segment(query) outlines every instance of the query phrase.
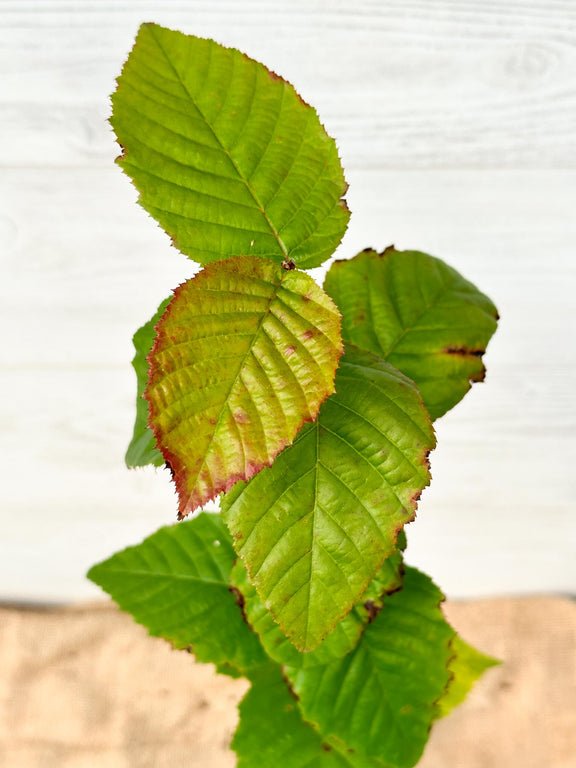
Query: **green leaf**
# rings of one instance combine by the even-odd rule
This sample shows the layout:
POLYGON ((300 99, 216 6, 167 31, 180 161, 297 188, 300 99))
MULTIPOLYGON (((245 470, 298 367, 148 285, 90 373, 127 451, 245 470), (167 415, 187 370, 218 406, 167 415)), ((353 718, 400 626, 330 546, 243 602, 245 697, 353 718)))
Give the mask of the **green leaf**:
POLYGON ((175 245, 186 255, 203 264, 236 255, 264 256, 279 263, 290 258, 301 268, 316 267, 332 255, 346 229, 350 214, 342 197, 347 187, 334 142, 326 133, 314 109, 307 105, 289 83, 237 50, 224 47, 211 40, 189 36, 152 24, 143 24, 118 82, 118 90, 112 95, 113 111, 111 122, 123 151, 118 161, 140 192, 139 202, 171 236, 175 245))
POLYGON ((454 655, 449 664, 448 669, 452 676, 446 692, 437 704, 437 717, 444 717, 454 708, 463 702, 476 681, 480 678, 487 669, 500 664, 498 660, 480 652, 456 635, 452 642, 452 650, 454 655))
POLYGON ((243 256, 212 264, 179 287, 157 327, 157 335, 151 355, 149 380, 145 395, 150 405, 150 423, 163 456, 172 469, 179 496, 180 518, 231 487, 238 480, 247 479, 272 462, 280 450, 293 441, 303 422, 315 419, 321 403, 334 389, 334 375, 341 354, 340 317, 335 305, 310 276, 297 270, 285 270, 269 261, 243 256))
POLYGON ((300 653, 284 634, 265 607, 249 579, 243 562, 239 559, 234 566, 232 573, 232 583, 243 596, 245 614, 248 622, 259 638, 266 652, 273 660, 282 665, 307 668, 318 665, 324 665, 349 653, 358 642, 368 622, 374 619, 382 605, 385 596, 401 588, 403 569, 402 558, 400 552, 394 552, 392 556, 386 560, 362 597, 361 601, 331 630, 327 636, 312 652, 300 653))
POLYGON ((271 468, 264 470, 247 484, 239 484, 222 500, 222 512, 234 539, 234 546, 246 564, 249 576, 265 605, 298 650, 312 650, 359 599, 385 559, 394 552, 398 531, 414 517, 418 497, 429 481, 427 455, 436 443, 430 421, 414 383, 373 354, 349 347, 336 373, 336 393, 323 404, 316 422, 303 428, 294 443, 280 454, 271 468))
POLYGON ((445 620, 439 606, 443 596, 428 577, 412 568, 406 568, 403 589, 390 596, 385 602, 385 607, 367 628, 356 648, 343 658, 328 664, 307 669, 286 668, 285 672, 292 683, 305 719, 317 725, 324 739, 332 743, 343 743, 360 754, 379 759, 398 768, 410 768, 419 760, 428 737, 429 730, 436 713, 436 702, 445 690, 449 679, 448 664, 452 655, 451 644, 454 632, 445 620))
POLYGON ((238 679, 244 677, 244 673, 237 668, 226 662, 222 662, 224 663, 216 664, 216 673, 224 675, 230 677, 233 679, 238 679))
POLYGON ((257 674, 252 676, 253 684, 239 706, 240 722, 232 742, 232 747, 238 755, 238 768, 267 768, 272 765, 281 768, 387 768, 382 762, 363 758, 333 747, 323 741, 314 728, 303 720, 296 701, 291 695, 278 666, 269 665, 260 669, 257 674))
POLYGON ((437 258, 415 251, 397 251, 392 247, 380 254, 368 249, 349 261, 335 261, 326 277, 324 287, 343 313, 342 335, 344 339, 383 357, 413 380, 418 386, 433 420, 443 415, 462 399, 474 381, 483 381, 485 374, 482 356, 497 325, 498 313, 491 300, 453 269, 437 258))
POLYGON ((361 602, 356 606, 362 617, 366 616, 369 620, 373 620, 375 616, 383 606, 385 598, 403 587, 404 564, 400 545, 404 542, 404 531, 400 531, 396 544, 398 549, 386 559, 362 595, 361 602))
POLYGON ((133 436, 126 453, 125 462, 129 468, 144 466, 151 464, 158 467, 165 463, 161 453, 157 448, 153 432, 148 426, 148 406, 143 396, 148 376, 148 366, 147 358, 152 348, 156 333, 155 327, 171 299, 166 299, 160 305, 154 316, 140 328, 136 332, 133 337, 133 342, 135 349, 135 355, 132 362, 137 378, 136 421, 135 422, 133 436))
POLYGON ((238 560, 232 572, 232 582, 242 595, 245 601, 244 608, 247 620, 260 639, 267 654, 275 661, 283 665, 307 667, 325 663, 348 654, 359 640, 364 627, 364 622, 356 612, 352 611, 339 621, 322 643, 309 653, 300 653, 284 634, 260 599, 247 574, 246 569, 241 560, 238 560))
POLYGON ((219 515, 204 513, 192 520, 159 530, 140 544, 121 551, 91 569, 87 576, 106 591, 124 611, 130 613, 135 620, 146 627, 151 635, 165 638, 179 649, 192 647, 198 661, 220 664, 226 662, 242 671, 268 661, 256 636, 247 625, 230 589, 230 575, 235 556, 228 533, 219 515))

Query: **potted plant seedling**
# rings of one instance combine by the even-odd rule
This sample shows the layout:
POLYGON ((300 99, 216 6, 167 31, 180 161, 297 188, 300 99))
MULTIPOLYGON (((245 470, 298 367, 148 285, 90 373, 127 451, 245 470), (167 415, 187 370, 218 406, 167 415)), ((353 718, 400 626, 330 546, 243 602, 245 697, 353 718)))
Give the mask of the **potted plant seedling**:
POLYGON ((490 299, 443 261, 418 251, 370 250, 331 265, 321 288, 306 271, 328 261, 343 237, 350 215, 344 199, 347 187, 334 141, 327 135, 314 109, 304 102, 288 82, 239 51, 147 23, 140 30, 113 95, 112 125, 123 152, 117 161, 139 191, 139 202, 171 236, 174 246, 202 268, 173 293, 134 337, 138 391, 136 425, 127 455, 128 466, 167 465, 177 488, 179 521, 93 567, 88 575, 138 622, 225 674, 248 677, 252 686, 240 705, 240 722, 232 744, 242 768, 281 766, 285 768, 409 768, 420 760, 432 723, 460 702, 484 670, 495 662, 462 641, 440 611, 443 595, 426 574, 404 564, 405 525, 414 519, 419 497, 430 481, 429 456, 435 445, 433 422, 451 409, 484 374, 482 356, 499 318, 490 299), (219 512, 199 511, 219 497, 219 512))

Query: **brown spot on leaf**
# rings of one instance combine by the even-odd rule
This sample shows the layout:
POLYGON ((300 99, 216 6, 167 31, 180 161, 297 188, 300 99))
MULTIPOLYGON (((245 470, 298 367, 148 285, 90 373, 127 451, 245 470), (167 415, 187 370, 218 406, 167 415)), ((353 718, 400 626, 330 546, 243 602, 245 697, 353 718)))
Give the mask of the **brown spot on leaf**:
POLYGON ((237 410, 234 414, 234 418, 236 422, 241 424, 248 423, 250 422, 250 418, 249 416, 245 411, 241 410, 237 410))
POLYGON ((240 608, 244 608, 245 604, 245 600, 243 595, 238 588, 234 586, 229 586, 229 590, 235 598, 236 603, 240 608))
POLYGON ((332 751, 332 747, 329 745, 325 743, 322 743, 322 750, 325 752, 330 752, 332 751))
POLYGON ((285 673, 283 668, 281 673, 290 694, 297 703, 300 700, 298 694, 296 693, 290 680, 285 673))
POLYGON ((431 468, 429 458, 431 451, 432 450, 427 450, 424 456, 424 462, 428 470, 429 472, 431 468))
POLYGON ((310 296, 306 295, 308 294, 303 294, 302 296, 302 300, 307 303, 311 301, 310 296))
POLYGON ((416 506, 421 497, 422 493, 422 491, 420 491, 416 493, 411 497, 410 502, 413 507, 417 507, 416 506))
POLYGON ((486 370, 484 366, 482 366, 482 369, 470 377, 470 381, 475 383, 482 382, 485 380, 486 374, 486 370))
POLYGON ((240 609, 242 616, 243 620, 252 631, 254 631, 247 617, 245 609, 245 599, 243 595, 240 590, 233 585, 229 587, 229 591, 231 592, 235 599, 236 603, 240 609))
POLYGON ((285 356, 288 357, 295 353, 295 347, 293 346, 287 346, 285 350, 285 356))
POLYGON ((282 261, 281 265, 284 270, 289 271, 296 269, 296 267, 295 263, 293 259, 286 259, 282 261))
POLYGON ((379 612, 380 612, 381 608, 376 605, 373 600, 368 600, 364 603, 364 607, 368 614, 368 623, 371 623, 375 619, 379 612))
POLYGON ((307 340, 311 339, 314 335, 314 334, 313 330, 308 330, 302 333, 302 338, 306 340, 307 340))
POLYGON ((209 420, 212 425, 215 425, 217 421, 216 418, 212 417, 209 420))
POLYGON ((465 347, 448 347, 443 350, 446 354, 465 357, 471 356, 481 358, 486 351, 482 349, 469 349, 465 347))

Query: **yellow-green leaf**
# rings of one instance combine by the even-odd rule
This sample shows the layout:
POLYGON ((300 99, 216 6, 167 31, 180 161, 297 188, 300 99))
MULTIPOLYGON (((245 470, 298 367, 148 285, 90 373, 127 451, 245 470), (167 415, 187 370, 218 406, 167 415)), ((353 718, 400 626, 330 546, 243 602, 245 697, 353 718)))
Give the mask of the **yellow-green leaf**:
POLYGON ((386 596, 400 589, 402 584, 403 565, 401 553, 397 550, 385 561, 359 602, 342 620, 337 623, 327 636, 312 652, 300 653, 288 639, 266 609, 249 579, 242 560, 238 559, 232 571, 232 582, 243 598, 245 614, 250 625, 259 637, 266 652, 273 660, 282 665, 307 668, 328 663, 349 653, 359 641, 362 633, 369 622, 373 620, 383 605, 386 596))
POLYGON ((149 382, 145 394, 150 406, 150 421, 160 450, 173 472, 179 496, 180 518, 272 463, 280 450, 292 442, 303 423, 315 419, 321 403, 334 389, 334 376, 341 353, 340 316, 333 302, 308 275, 298 270, 286 270, 269 261, 245 256, 210 264, 193 278, 179 287, 157 327, 157 336, 151 353, 149 382))
POLYGON ((245 562, 250 578, 267 608, 298 650, 313 650, 359 599, 385 559, 394 553, 398 531, 413 518, 420 493, 429 482, 427 455, 436 443, 428 414, 414 383, 376 355, 348 346, 336 374, 336 393, 324 402, 316 422, 303 428, 292 446, 283 451, 272 465, 246 484, 240 483, 222 500, 222 513, 233 536, 235 548, 245 562))
POLYGON ((489 668, 498 665, 500 661, 482 653, 456 635, 452 642, 453 657, 450 662, 448 668, 452 676, 445 693, 437 704, 437 717, 444 717, 454 708, 463 702, 475 683, 484 673, 489 668))
POLYGON ((331 256, 346 230, 349 213, 343 198, 347 187, 334 142, 326 133, 314 109, 304 102, 289 83, 241 52, 209 40, 187 35, 153 24, 143 24, 118 82, 118 90, 112 95, 113 111, 111 122, 123 151, 118 161, 140 192, 139 202, 171 236, 176 246, 186 255, 203 264, 231 256, 248 255, 267 257, 279 263, 290 258, 301 268, 315 267, 331 256))

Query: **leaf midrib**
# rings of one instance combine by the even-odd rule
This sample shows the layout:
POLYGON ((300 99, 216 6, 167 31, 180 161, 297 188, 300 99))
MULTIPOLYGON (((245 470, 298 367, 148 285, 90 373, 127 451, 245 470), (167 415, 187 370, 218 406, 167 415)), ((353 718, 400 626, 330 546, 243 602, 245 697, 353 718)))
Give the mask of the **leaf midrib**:
POLYGON ((158 47, 181 86, 200 115, 221 149, 229 159, 240 180, 244 183, 248 191, 262 215, 285 257, 288 257, 289 252, 278 231, 268 216, 264 207, 255 191, 239 168, 230 152, 223 144, 220 138, 202 111, 199 107, 180 74, 172 62, 160 41, 155 31, 154 24, 149 27, 152 36, 158 47))

